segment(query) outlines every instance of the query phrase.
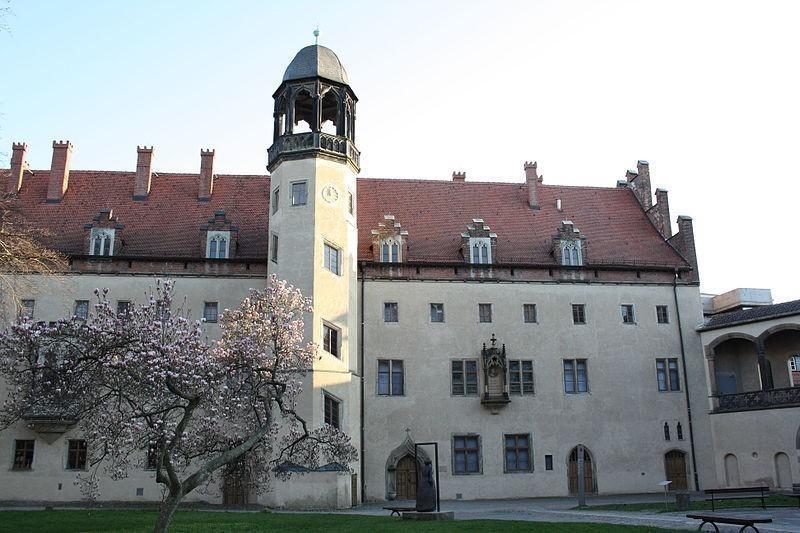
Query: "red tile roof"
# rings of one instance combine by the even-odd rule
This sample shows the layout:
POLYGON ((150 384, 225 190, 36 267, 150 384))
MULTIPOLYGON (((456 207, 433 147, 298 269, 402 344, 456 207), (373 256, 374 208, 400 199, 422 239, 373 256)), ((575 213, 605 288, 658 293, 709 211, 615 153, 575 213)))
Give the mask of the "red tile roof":
MULTIPOLYGON (((371 260, 372 231, 390 213, 408 233, 409 261, 464 262, 460 254, 461 235, 473 218, 482 218, 497 236, 496 263, 552 264, 552 238, 563 220, 571 220, 586 238, 589 263, 687 266, 686 261, 665 241, 650 222, 630 190, 622 188, 578 187, 539 184, 540 211, 528 208, 526 184, 510 183, 358 178, 359 259, 371 260), (562 199, 562 212, 556 210, 556 199, 562 199)), ((148 201, 133 201, 134 172, 71 170, 67 192, 59 204, 45 204, 49 171, 35 170, 32 176, 26 172, 20 196, 23 213, 33 225, 49 229, 52 234, 47 244, 67 254, 86 254, 85 227, 104 208, 110 208, 123 228, 121 236, 125 243, 121 255, 149 257, 202 257, 200 229, 217 210, 224 209, 228 218, 239 230, 237 257, 263 258, 267 256, 269 175, 215 175, 213 195, 209 202, 197 202, 198 174, 154 173, 148 201)))

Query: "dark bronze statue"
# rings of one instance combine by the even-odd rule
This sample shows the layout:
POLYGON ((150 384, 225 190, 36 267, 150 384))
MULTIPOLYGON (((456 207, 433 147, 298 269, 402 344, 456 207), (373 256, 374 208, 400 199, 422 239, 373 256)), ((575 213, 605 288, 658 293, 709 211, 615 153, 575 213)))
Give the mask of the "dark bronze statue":
POLYGON ((436 489, 434 481, 434 475, 431 462, 427 460, 421 469, 417 470, 416 512, 430 512, 436 510, 436 489))

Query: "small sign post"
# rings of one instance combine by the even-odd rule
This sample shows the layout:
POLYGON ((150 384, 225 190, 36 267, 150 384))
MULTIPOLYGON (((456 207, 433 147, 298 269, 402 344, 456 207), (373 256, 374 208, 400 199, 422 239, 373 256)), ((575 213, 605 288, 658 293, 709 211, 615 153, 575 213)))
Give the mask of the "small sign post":
POLYGON ((665 506, 665 512, 668 511, 668 488, 672 481, 665 480, 665 481, 660 481, 659 486, 663 486, 664 490, 665 506))

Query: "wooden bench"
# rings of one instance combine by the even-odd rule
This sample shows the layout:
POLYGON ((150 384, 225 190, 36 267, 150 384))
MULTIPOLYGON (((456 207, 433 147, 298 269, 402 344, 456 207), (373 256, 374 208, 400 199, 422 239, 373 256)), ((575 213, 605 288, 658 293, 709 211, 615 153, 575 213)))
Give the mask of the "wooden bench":
POLYGON ((397 507, 387 506, 382 508, 391 511, 390 516, 395 516, 393 515, 401 516, 401 512, 411 512, 417 509, 414 507, 397 507))
POLYGON ((724 498, 720 498, 720 500, 727 499, 745 499, 757 493, 760 493, 761 504, 762 508, 766 509, 765 498, 765 493, 769 493, 769 487, 765 486, 759 486, 757 487, 745 487, 716 489, 708 489, 704 491, 705 495, 711 495, 712 511, 715 511, 715 495, 734 495, 749 494, 750 496, 729 496, 724 498))
POLYGON ((734 517, 715 515, 691 514, 686 514, 687 518, 697 519, 702 521, 698 529, 699 532, 705 524, 711 524, 718 533, 720 530, 717 524, 723 524, 738 525, 742 526, 739 530, 740 533, 749 527, 757 533, 760 532, 754 524, 772 523, 772 518, 755 517, 734 517))

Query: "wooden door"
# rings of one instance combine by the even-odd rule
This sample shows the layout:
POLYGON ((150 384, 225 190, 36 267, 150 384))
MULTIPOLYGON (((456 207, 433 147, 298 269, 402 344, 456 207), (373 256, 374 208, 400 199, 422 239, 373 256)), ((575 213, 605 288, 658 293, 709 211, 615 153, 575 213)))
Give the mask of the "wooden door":
POLYGON ((664 455, 666 480, 673 482, 669 486, 669 490, 687 490, 688 486, 687 480, 686 463, 686 455, 684 452, 673 450, 664 455))
POLYGON ((401 500, 416 500, 416 470, 413 457, 406 455, 398 463, 396 470, 396 499, 401 500))
MULTIPOLYGON (((578 452, 576 446, 572 451, 569 457, 568 466, 568 474, 569 492, 572 494, 578 494, 578 452)), ((584 492, 590 494, 595 492, 595 485, 593 475, 593 468, 592 459, 588 449, 584 448, 584 492)))
POLYGON ((351 501, 352 507, 358 506, 359 496, 359 490, 357 473, 353 473, 351 476, 351 501))
POLYGON ((250 485, 246 479, 246 470, 243 462, 237 462, 227 468, 223 478, 223 505, 240 506, 249 504, 249 493, 250 485))

